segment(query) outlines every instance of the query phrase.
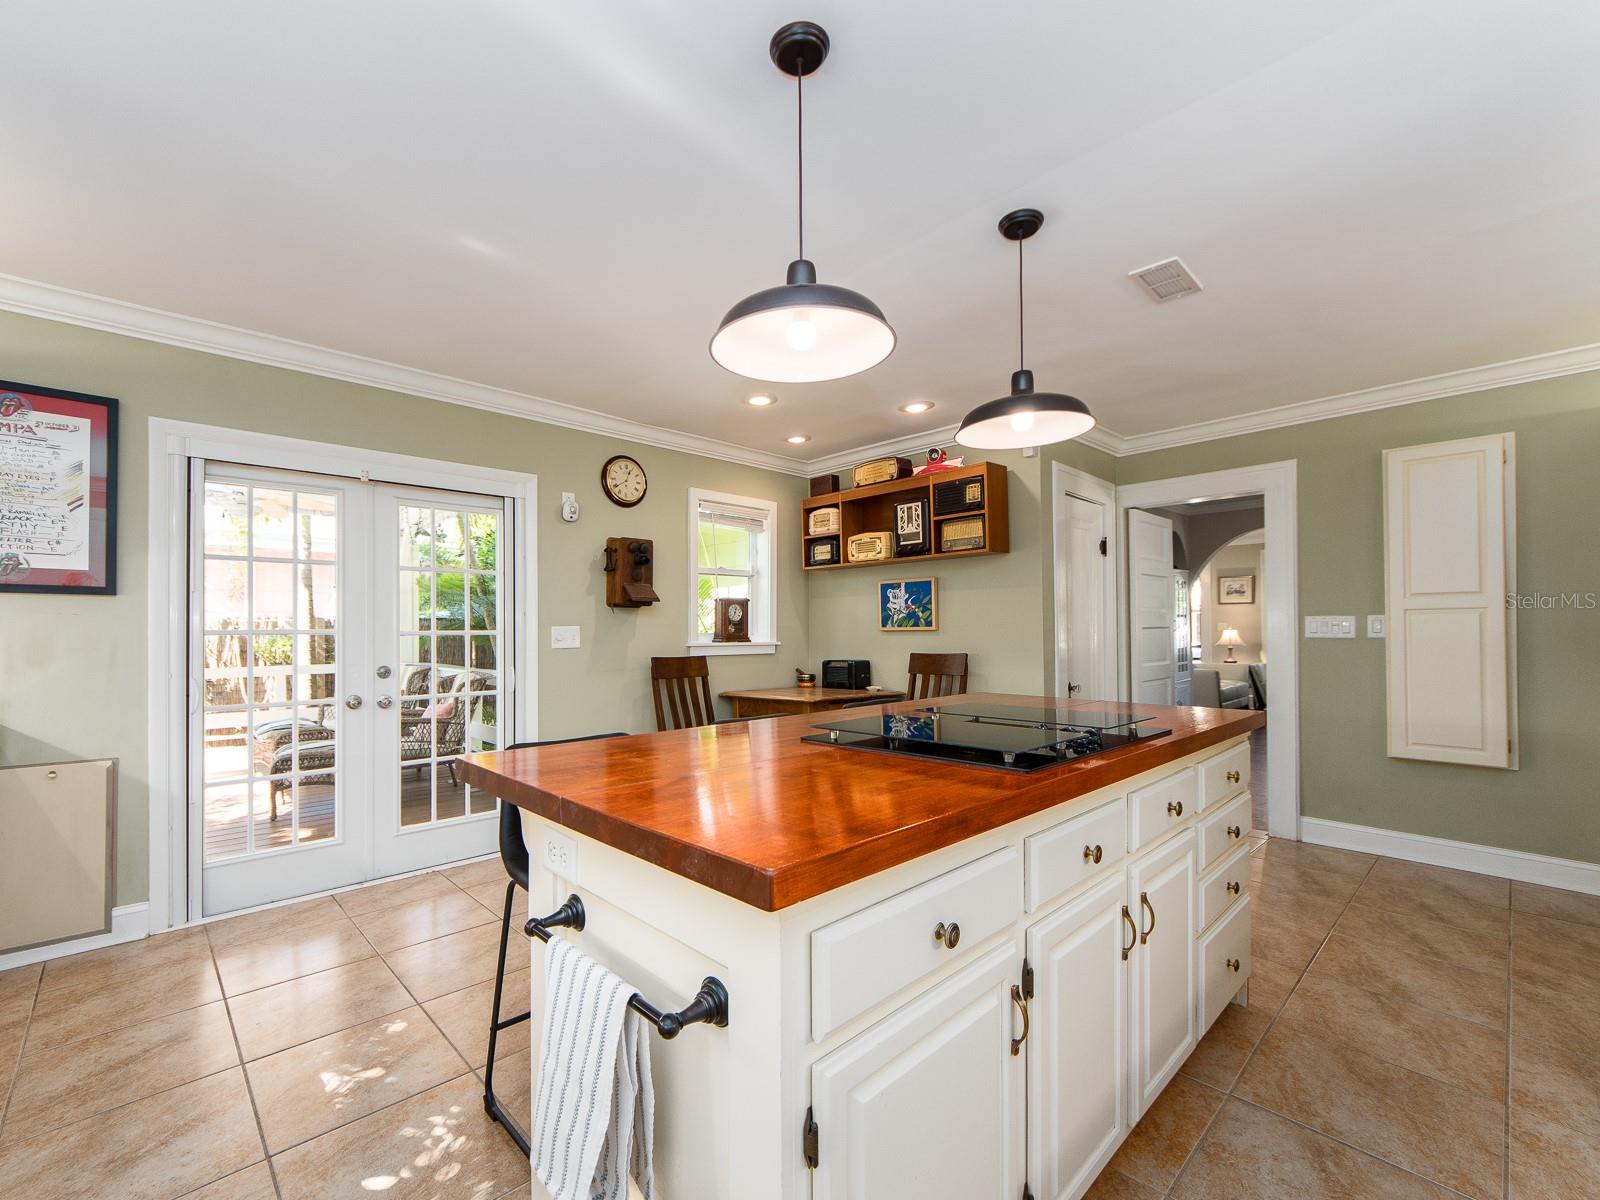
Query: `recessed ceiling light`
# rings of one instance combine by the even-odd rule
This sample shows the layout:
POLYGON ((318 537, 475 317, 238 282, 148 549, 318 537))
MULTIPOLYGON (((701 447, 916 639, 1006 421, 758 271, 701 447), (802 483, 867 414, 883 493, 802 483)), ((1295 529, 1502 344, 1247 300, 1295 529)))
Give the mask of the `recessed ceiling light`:
POLYGON ((934 406, 933 402, 919 400, 911 402, 901 406, 901 411, 913 415, 921 414, 931 410, 934 406))
POLYGON ((775 397, 769 394, 759 393, 748 396, 747 403, 751 406, 758 407, 768 407, 774 405, 776 401, 775 397))
POLYGON ((789 444, 798 445, 806 443, 810 440, 808 435, 797 434, 789 436, 786 440, 789 444))

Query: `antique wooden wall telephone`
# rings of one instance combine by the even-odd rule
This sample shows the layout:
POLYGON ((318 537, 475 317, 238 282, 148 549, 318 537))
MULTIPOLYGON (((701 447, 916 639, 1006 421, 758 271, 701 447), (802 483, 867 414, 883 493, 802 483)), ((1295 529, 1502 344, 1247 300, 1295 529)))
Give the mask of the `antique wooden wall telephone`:
POLYGON ((606 602, 609 607, 638 608, 658 602, 660 598, 653 586, 653 541, 648 538, 608 538, 605 546, 606 602))

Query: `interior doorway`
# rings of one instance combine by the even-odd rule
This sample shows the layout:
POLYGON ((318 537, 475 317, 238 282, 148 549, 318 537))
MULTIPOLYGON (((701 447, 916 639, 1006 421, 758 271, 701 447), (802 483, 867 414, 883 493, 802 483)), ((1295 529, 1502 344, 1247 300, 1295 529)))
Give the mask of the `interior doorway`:
POLYGON ((1055 642, 1055 694, 1062 699, 1113 700, 1117 692, 1115 621, 1115 583, 1112 566, 1116 559, 1115 491, 1109 482, 1054 462, 1052 472, 1054 560, 1053 619, 1055 642))
POLYGON ((456 757, 505 744, 503 651, 511 636, 504 499, 196 460, 191 489, 192 604, 190 771, 192 837, 200 847, 200 913, 210 916, 492 852, 496 798, 466 786, 456 771, 456 757))

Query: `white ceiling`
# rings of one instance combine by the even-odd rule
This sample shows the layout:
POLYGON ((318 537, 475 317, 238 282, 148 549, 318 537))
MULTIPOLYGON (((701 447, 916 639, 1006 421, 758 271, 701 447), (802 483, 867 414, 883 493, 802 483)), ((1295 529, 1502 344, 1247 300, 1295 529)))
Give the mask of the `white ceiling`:
POLYGON ((287 0, 249 7, 206 0, 11 0, 1 7, 0 272, 351 352, 782 454, 787 433, 812 434, 806 458, 947 424, 1004 389, 1014 364, 1013 258, 994 221, 1021 203, 1042 208, 1047 225, 1030 246, 1030 361, 1042 387, 1082 396, 1109 428, 1128 436, 1600 340, 1600 8, 1592 0, 1384 2, 1279 0, 973 3, 728 0, 455 0, 287 0), (792 90, 765 57, 770 32, 795 16, 820 20, 835 38, 833 55, 807 91, 809 252, 823 278, 872 295, 899 332, 899 348, 885 365, 849 381, 782 388, 773 410, 742 405, 755 386, 715 367, 705 345, 724 309, 746 293, 778 282, 793 251, 792 90), (1126 272, 1180 254, 1206 285, 1201 295, 1155 306, 1126 272), (920 418, 896 410, 913 397, 937 402, 920 418))

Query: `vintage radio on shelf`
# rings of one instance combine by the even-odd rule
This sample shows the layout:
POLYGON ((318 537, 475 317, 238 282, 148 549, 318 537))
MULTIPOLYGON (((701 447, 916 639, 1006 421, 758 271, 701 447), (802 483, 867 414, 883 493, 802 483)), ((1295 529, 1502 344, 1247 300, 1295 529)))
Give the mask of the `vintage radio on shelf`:
POLYGON ((841 513, 838 507, 812 509, 808 516, 807 536, 814 536, 826 534, 837 534, 841 532, 841 513))
POLYGON ((895 503, 894 553, 896 557, 913 556, 928 553, 931 549, 931 525, 928 499, 916 499, 895 503))
POLYGON ((809 542, 806 549, 806 565, 811 566, 835 565, 841 562, 840 551, 840 538, 836 536, 829 536, 809 542))
POLYGON ((909 459, 890 456, 869 461, 855 467, 852 472, 853 486, 859 487, 896 480, 910 475, 913 468, 909 459))
POLYGON ((840 477, 836 472, 809 478, 809 496, 815 497, 832 493, 839 491, 841 483, 840 477))
POLYGON ((981 549, 985 546, 985 534, 984 519, 980 517, 946 520, 939 526, 939 551, 944 552, 981 549))
POLYGON ((822 686, 829 688, 838 688, 861 689, 871 685, 871 665, 869 660, 824 660, 822 664, 822 686))
POLYGON ((932 486, 932 511, 934 516, 943 516, 979 510, 985 506, 984 477, 980 475, 934 482, 932 486))
POLYGON ((849 537, 847 544, 847 556, 849 562, 861 562, 886 560, 892 557, 892 535, 888 531, 863 533, 849 537))

